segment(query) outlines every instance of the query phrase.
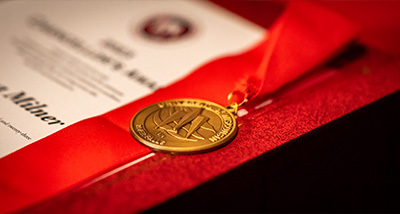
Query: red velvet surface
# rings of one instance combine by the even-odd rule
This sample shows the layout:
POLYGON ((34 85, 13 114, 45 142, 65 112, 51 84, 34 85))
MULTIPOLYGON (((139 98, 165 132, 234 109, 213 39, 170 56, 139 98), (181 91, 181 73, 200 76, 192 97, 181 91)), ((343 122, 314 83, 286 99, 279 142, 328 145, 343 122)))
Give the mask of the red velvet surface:
MULTIPOLYGON (((396 47, 400 43, 380 45, 368 34, 382 39, 393 36, 384 32, 375 31, 362 21, 362 13, 356 12, 354 16, 364 28, 360 41, 371 47, 365 56, 339 69, 320 69, 320 73, 331 74, 329 79, 322 78, 323 82, 313 81, 312 77, 293 83, 291 93, 283 93, 272 98, 272 104, 260 109, 249 108, 249 114, 239 119, 240 130, 236 139, 227 146, 211 153, 187 156, 174 156, 158 153, 153 157, 127 170, 86 188, 64 194, 33 207, 28 211, 87 212, 138 212, 160 203, 218 175, 280 145, 358 108, 400 89, 400 61, 396 51, 391 50, 392 45, 396 47)), ((153 102, 174 97, 181 94, 172 94, 167 90, 180 91, 182 95, 210 100, 223 104, 225 97, 235 85, 235 81, 242 76, 233 74, 216 79, 208 84, 201 84, 186 93, 179 86, 182 82, 161 90, 150 96, 105 115, 101 118, 95 118, 89 120, 100 120, 96 127, 91 128, 91 133, 80 139, 83 131, 72 127, 65 131, 72 133, 67 138, 64 133, 60 132, 65 140, 54 140, 52 136, 30 146, 0 160, 0 168, 9 171, 8 177, 1 176, 2 191, 11 192, 15 191, 28 196, 24 203, 14 200, 14 208, 28 205, 36 200, 45 199, 68 188, 79 179, 98 173, 133 158, 137 158, 150 151, 146 148, 134 143, 129 137, 126 118, 131 118, 137 109, 153 102), (96 158, 79 150, 68 151, 70 142, 75 142, 78 148, 89 148, 96 153, 96 158), (65 156, 59 160, 46 160, 47 153, 54 153, 53 149, 57 151, 66 150, 65 156), (20 168, 12 169, 11 163, 19 162, 20 157, 31 159, 30 168, 21 162, 20 168), (206 93, 210 86, 224 82, 215 93, 206 93), (47 171, 34 171, 44 163, 51 163, 47 171), (97 136, 104 136, 104 129, 112 133, 102 141, 97 141, 97 136), (71 152, 80 158, 63 163, 71 152), (54 191, 53 185, 57 186, 57 180, 66 185, 61 189, 54 191), (55 145, 46 149, 40 146, 42 142, 55 145), (24 183, 27 175, 33 177, 33 183, 24 183), (60 167, 69 169, 68 173, 56 169, 60 167), (81 146, 82 142, 96 142, 81 146), (31 195, 37 197, 29 202, 31 195), (37 158, 38 153, 45 156, 37 158), (92 147, 104 147, 92 150, 92 147), (54 179, 54 183, 45 183, 54 179), (98 163, 102 156, 106 157, 98 163), (39 180, 43 177, 49 180, 39 180), (32 186, 37 181, 38 186, 32 186), (48 192, 42 186, 47 186, 48 192), (116 127, 107 121, 111 121, 116 127)), ((242 57, 230 58, 229 64, 233 67, 247 69, 256 67, 259 56, 253 51, 242 57)), ((227 59, 220 59, 197 70, 203 72, 223 66, 227 59)), ((11 210, 9 195, 2 194, 2 211, 11 210)), ((191 78, 201 81, 211 81, 208 76, 195 71, 186 81, 191 78)), ((327 5, 344 14, 347 10, 332 3, 327 5)), ((400 8, 399 4, 394 3, 389 6, 400 8)), ((262 20, 263 14, 259 14, 258 18, 262 20)), ((90 121, 84 128, 90 128, 90 121)), ((398 24, 391 28, 398 29, 398 24)), ((383 17, 393 17, 384 14, 383 17)), ((390 39, 386 42, 395 42, 390 39)), ((378 20, 384 22, 385 18, 378 20)))

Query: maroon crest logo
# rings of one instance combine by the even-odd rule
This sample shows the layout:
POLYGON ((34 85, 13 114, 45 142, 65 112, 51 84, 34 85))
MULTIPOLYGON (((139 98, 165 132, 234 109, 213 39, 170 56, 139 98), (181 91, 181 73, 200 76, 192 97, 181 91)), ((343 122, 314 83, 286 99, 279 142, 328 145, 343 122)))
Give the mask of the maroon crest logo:
POLYGON ((176 40, 181 39, 190 35, 193 33, 194 29, 193 25, 190 22, 183 18, 175 15, 169 15, 163 14, 165 15, 157 15, 152 17, 143 23, 139 30, 142 35, 147 38, 153 40, 163 42, 176 40))

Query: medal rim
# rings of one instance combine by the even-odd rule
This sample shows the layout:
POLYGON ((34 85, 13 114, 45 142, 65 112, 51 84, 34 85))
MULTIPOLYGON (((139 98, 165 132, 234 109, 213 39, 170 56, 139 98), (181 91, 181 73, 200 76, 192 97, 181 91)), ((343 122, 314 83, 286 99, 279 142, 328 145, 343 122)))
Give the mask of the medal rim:
POLYGON ((149 148, 155 151, 166 153, 175 154, 193 154, 204 153, 212 151, 222 147, 226 145, 232 141, 236 136, 238 132, 238 128, 236 118, 234 114, 230 112, 227 108, 220 105, 216 103, 209 101, 200 99, 188 98, 179 98, 177 99, 172 99, 160 101, 156 102, 145 107, 138 111, 132 118, 130 122, 130 132, 132 136, 136 141, 149 148), (229 134, 222 139, 214 143, 209 143, 205 145, 194 146, 188 147, 177 147, 171 146, 171 147, 155 144, 144 139, 138 134, 134 130, 133 125, 134 121, 137 117, 139 115, 144 111, 154 105, 164 102, 171 102, 173 101, 195 101, 209 103, 218 107, 226 111, 232 119, 233 123, 233 127, 229 134))

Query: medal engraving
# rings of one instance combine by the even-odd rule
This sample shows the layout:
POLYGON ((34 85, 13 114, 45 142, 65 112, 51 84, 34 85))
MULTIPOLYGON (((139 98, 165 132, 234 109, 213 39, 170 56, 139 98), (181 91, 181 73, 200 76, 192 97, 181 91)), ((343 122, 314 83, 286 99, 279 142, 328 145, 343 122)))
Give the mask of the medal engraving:
POLYGON ((205 152, 213 150, 225 145, 231 141, 237 135, 237 123, 234 115, 225 108, 212 102, 194 99, 178 99, 174 100, 169 100, 153 104, 144 108, 133 117, 130 124, 131 135, 139 142, 157 151, 166 152, 176 154, 191 154, 205 152))

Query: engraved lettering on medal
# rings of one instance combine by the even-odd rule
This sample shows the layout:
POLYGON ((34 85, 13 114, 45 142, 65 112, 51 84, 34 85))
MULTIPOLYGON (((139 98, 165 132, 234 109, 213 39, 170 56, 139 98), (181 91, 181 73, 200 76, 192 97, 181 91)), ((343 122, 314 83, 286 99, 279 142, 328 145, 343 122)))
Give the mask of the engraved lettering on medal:
POLYGON ((216 135, 213 136, 209 138, 210 141, 215 142, 223 138, 228 134, 229 134, 230 130, 231 130, 233 125, 231 120, 228 120, 231 118, 227 118, 226 115, 222 115, 223 119, 225 116, 225 118, 222 130, 216 135))
POLYGON ((162 139, 161 141, 157 139, 150 134, 145 130, 143 125, 141 124, 137 125, 136 124, 136 129, 139 135, 140 135, 145 139, 153 143, 160 145, 164 145, 165 143, 164 139, 163 141, 162 139))
POLYGON ((161 102, 156 104, 158 105, 159 108, 164 108, 165 106, 165 104, 161 102))

